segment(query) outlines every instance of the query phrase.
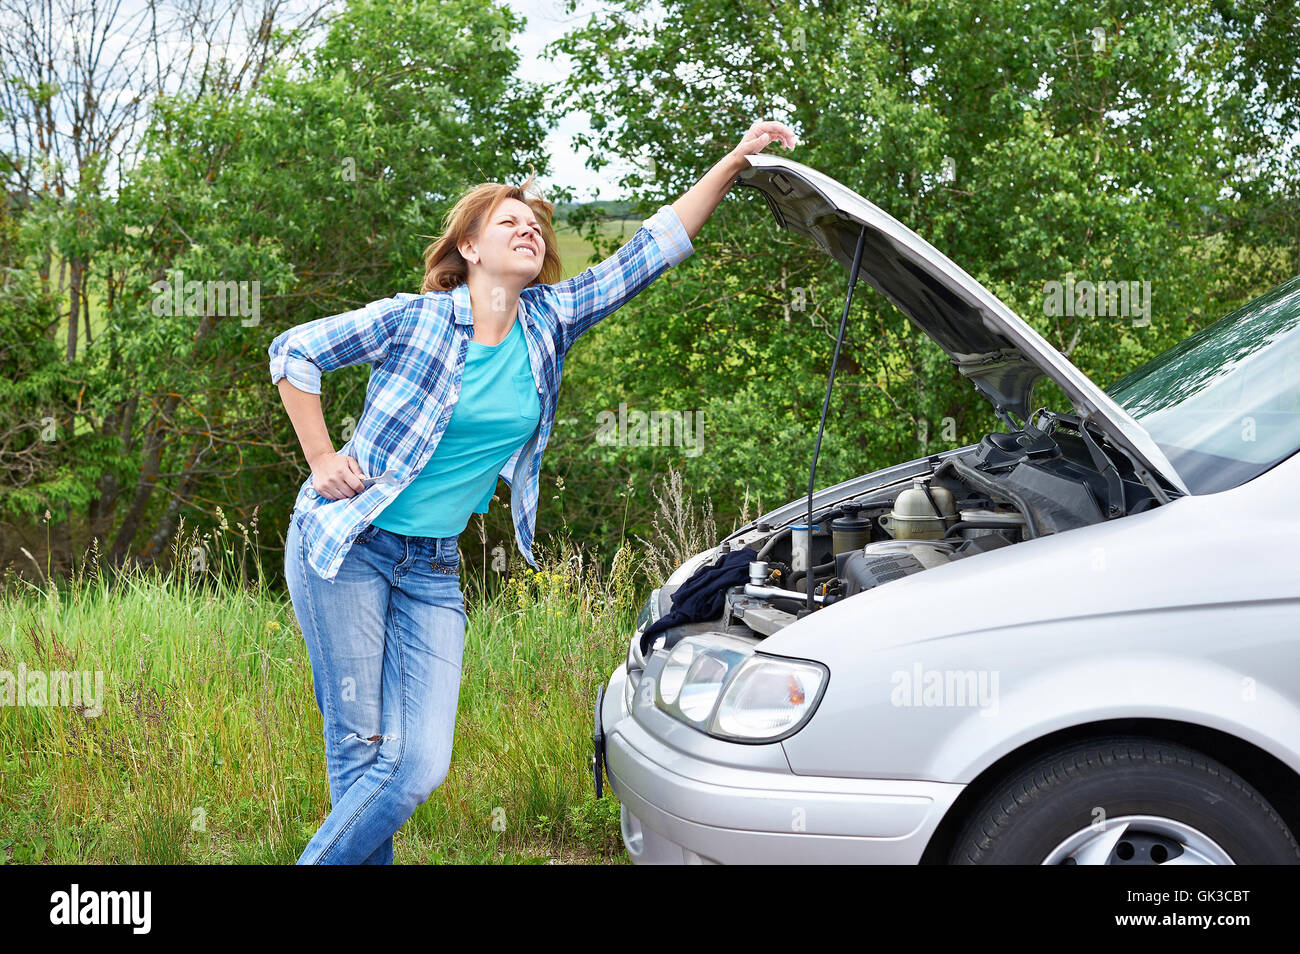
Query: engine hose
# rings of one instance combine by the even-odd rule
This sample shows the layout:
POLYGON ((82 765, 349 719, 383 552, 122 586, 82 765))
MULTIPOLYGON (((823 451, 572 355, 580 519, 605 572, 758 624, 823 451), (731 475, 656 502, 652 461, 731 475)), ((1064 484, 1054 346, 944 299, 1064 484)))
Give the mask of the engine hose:
MULTIPOLYGON (((833 559, 825 564, 818 565, 812 568, 814 576, 820 572, 826 572, 834 569, 837 562, 833 559)), ((799 580, 805 577, 808 572, 807 568, 792 572, 789 583, 792 586, 799 580)))
POLYGON ((806 608, 804 601, 788 598, 772 597, 767 600, 774 608, 794 614, 806 608))
POLYGON ((763 561, 774 545, 784 536, 788 536, 791 532, 791 528, 786 526, 773 534, 758 553, 756 561, 763 561))

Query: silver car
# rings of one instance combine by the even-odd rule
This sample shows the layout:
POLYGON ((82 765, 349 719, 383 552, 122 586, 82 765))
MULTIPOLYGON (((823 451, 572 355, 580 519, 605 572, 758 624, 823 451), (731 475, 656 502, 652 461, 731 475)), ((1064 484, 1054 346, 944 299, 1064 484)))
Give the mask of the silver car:
POLYGON ((862 277, 931 337, 993 407, 1006 429, 965 447, 895 466, 811 493, 764 515, 683 564, 649 596, 626 657, 596 698, 593 766, 598 792, 606 775, 620 802, 625 849, 636 863, 885 863, 1190 864, 1296 863, 1300 822, 1300 517, 1300 278, 1288 282, 1194 335, 1103 391, 971 276, 913 232, 849 189, 797 161, 752 155, 740 183, 761 191, 779 225, 807 237, 850 270, 848 295, 862 277), (717 566, 729 574, 717 618, 666 625, 675 594, 699 569, 717 566), (1043 376, 1060 386, 1070 407, 1033 407, 1030 389, 1043 376))

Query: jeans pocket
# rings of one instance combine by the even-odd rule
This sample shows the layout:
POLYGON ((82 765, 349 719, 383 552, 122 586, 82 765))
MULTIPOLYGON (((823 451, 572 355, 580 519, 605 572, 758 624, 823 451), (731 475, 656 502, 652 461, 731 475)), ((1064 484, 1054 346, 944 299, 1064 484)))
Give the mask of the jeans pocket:
POLYGON ((448 553, 445 549, 441 552, 435 552, 433 556, 428 559, 428 563, 432 571, 437 574, 452 575, 458 575, 460 560, 458 551, 453 550, 448 553))

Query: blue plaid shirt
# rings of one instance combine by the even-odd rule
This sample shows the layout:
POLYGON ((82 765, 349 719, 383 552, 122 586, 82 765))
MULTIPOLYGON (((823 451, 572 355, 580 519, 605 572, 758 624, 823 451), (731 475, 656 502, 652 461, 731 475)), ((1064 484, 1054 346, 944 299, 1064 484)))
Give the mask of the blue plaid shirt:
MULTIPOLYGON (((355 537, 417 476, 434 453, 459 398, 464 361, 473 328, 468 287, 463 284, 448 292, 402 293, 344 313, 304 323, 280 333, 268 347, 272 384, 286 377, 301 391, 320 394, 320 372, 362 363, 372 364, 364 408, 353 435, 337 452, 357 459, 363 474, 380 479, 353 497, 331 500, 316 493, 310 473, 294 501, 310 564, 323 578, 332 581, 355 537)), ((516 544, 530 566, 538 568, 532 553, 541 458, 552 431, 564 356, 583 333, 639 293, 668 268, 693 253, 691 241, 672 206, 663 206, 610 258, 554 285, 536 284, 521 290, 518 313, 542 407, 541 419, 531 438, 509 459, 498 474, 509 484, 516 544), (524 480, 514 480, 519 460, 527 462, 524 480)))

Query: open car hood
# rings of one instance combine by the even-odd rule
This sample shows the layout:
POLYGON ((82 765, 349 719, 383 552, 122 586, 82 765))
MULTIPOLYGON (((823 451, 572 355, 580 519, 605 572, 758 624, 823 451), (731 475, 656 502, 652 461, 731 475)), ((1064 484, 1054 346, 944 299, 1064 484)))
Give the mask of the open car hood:
POLYGON ((977 281, 913 231, 855 192, 812 168, 778 155, 750 154, 750 167, 739 174, 738 184, 760 190, 780 226, 808 237, 846 268, 851 268, 859 234, 865 225, 867 231, 859 274, 950 355, 953 363, 993 405, 1003 419, 1009 411, 1023 423, 1030 415, 1031 388, 1044 375, 1061 387, 1080 417, 1097 425, 1111 441, 1185 495, 1190 491, 1147 431, 1045 339, 977 281))

